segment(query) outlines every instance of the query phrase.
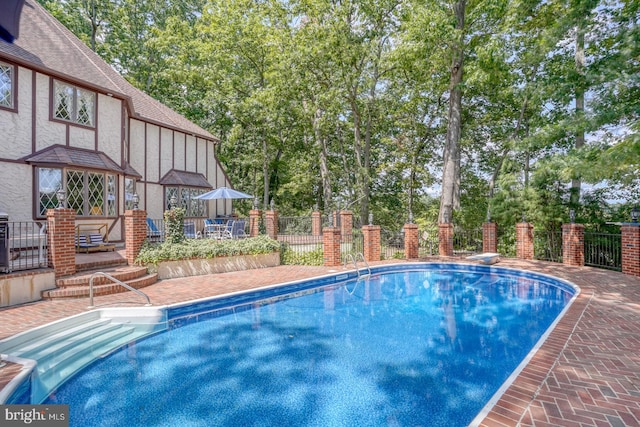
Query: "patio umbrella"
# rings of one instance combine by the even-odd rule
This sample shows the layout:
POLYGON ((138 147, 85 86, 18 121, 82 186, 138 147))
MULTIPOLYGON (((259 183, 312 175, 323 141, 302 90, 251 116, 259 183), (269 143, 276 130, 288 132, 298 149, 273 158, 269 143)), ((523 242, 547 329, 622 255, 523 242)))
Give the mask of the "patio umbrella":
POLYGON ((242 192, 225 187, 221 187, 216 189, 215 189, 208 192, 195 197, 195 199, 211 200, 216 199, 252 199, 253 196, 242 192))

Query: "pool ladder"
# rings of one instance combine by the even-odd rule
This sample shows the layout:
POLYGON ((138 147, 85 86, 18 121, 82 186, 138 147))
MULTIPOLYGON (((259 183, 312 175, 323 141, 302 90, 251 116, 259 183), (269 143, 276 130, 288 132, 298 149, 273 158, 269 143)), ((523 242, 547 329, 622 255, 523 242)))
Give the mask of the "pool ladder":
POLYGON ((94 286, 93 282, 96 277, 101 276, 105 277, 115 283, 141 296, 147 300, 145 306, 152 306, 150 299, 147 294, 115 278, 109 274, 104 272, 97 272, 90 275, 89 286, 89 308, 94 308, 94 286))
POLYGON ((345 268, 350 259, 355 268, 357 273, 357 279, 371 276, 371 269, 369 265, 364 257, 362 253, 357 253, 354 255, 350 253, 345 256, 345 268), (358 260, 361 260, 365 265, 367 270, 367 274, 362 275, 358 266, 358 260))

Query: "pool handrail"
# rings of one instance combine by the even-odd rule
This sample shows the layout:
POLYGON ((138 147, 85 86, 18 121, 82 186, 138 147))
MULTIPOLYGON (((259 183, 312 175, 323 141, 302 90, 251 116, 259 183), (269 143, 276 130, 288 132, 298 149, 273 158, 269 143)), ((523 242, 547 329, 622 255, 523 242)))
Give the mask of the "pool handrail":
POLYGON ((350 258, 356 270, 357 274, 357 278, 360 279, 361 277, 360 269, 358 267, 358 260, 361 259, 363 263, 364 263, 366 267, 368 272, 365 276, 371 276, 371 269, 363 254, 359 252, 354 255, 350 253, 347 254, 345 258, 345 267, 350 258))
POLYGON ((90 276, 89 285, 89 297, 90 299, 89 304, 89 308, 94 308, 93 287, 93 281, 95 277, 100 276, 106 277, 108 279, 145 298, 147 302, 144 306, 152 306, 149 296, 143 292, 115 278, 109 274, 104 272, 95 272, 90 276))

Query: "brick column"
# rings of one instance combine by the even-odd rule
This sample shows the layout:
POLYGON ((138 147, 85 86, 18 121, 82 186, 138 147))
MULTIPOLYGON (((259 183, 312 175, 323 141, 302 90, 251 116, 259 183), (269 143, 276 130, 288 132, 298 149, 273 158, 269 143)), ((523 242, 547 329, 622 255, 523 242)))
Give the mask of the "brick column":
POLYGON ((363 255, 367 262, 380 261, 381 257, 380 234, 381 227, 372 225, 366 225, 362 227, 362 229, 364 242, 363 255))
POLYGON ((584 266, 585 261, 584 254, 584 225, 572 223, 570 224, 563 224, 562 229, 562 242, 563 240, 562 250, 563 264, 573 266, 584 266))
POLYGON ((497 253, 497 224, 492 222, 488 222, 482 224, 483 242, 483 252, 488 253, 497 253))
POLYGON ((321 213, 317 211, 313 211, 311 216, 312 218, 312 235, 315 236, 321 236, 322 234, 322 226, 321 213))
POLYGON ((340 211, 340 223, 341 233, 343 240, 352 241, 353 215, 351 211, 340 211))
POLYGON ((48 265, 55 270, 55 277, 70 275, 76 273, 75 251, 75 223, 76 213, 74 209, 60 208, 47 210, 48 256, 48 265))
POLYGON ((274 210, 270 210, 265 212, 265 225, 267 234, 271 239, 277 240, 278 230, 278 212, 274 210))
POLYGON ((532 224, 524 222, 516 223, 516 257, 520 259, 530 260, 534 260, 534 249, 533 226, 532 224))
POLYGON ((453 224, 449 223, 439 223, 439 256, 453 256, 453 243, 454 229, 453 224))
POLYGON ((409 223, 404 225, 403 229, 404 231, 404 251, 406 259, 417 259, 419 253, 418 230, 418 225, 409 223))
POLYGON ((252 209, 249 213, 250 230, 249 237, 257 237, 260 233, 259 226, 262 215, 262 211, 257 209, 252 209))
POLYGON ((622 235, 622 273, 635 276, 640 276, 640 223, 627 223, 622 225, 621 229, 622 235))
POLYGON ((323 250, 324 266, 339 266, 341 263, 341 239, 340 228, 334 227, 327 227, 323 229, 323 250))
POLYGON ((125 252, 127 261, 129 265, 133 265, 136 259, 139 254, 140 250, 146 239, 146 226, 147 228, 146 221, 147 213, 143 210, 126 210, 124 214, 125 220, 125 252))

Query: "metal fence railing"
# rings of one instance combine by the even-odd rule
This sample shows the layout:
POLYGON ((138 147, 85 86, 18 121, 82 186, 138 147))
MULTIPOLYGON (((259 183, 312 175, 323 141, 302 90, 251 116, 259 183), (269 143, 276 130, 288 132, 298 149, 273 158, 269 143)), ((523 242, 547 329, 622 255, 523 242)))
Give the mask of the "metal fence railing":
POLYGON ((7 251, 5 254, 6 258, 2 260, 0 270, 7 272, 35 269, 47 267, 48 261, 48 246, 46 230, 46 223, 40 222, 27 221, 25 222, 8 222, 7 251))
POLYGON ((453 244, 453 250, 455 255, 470 255, 482 252, 483 244, 482 239, 483 237, 481 228, 468 229, 456 228, 454 229, 453 244))
POLYGON ((278 234, 287 235, 312 235, 312 217, 278 217, 278 234))
POLYGON ((396 231, 382 228, 380 233, 381 259, 397 259, 404 258, 404 233, 400 231, 396 231))
POLYGON ((585 265, 618 271, 622 271, 622 239, 621 234, 586 232, 584 234, 584 249, 585 265))
POLYGON ((563 261, 562 254, 562 231, 556 230, 534 230, 534 259, 539 260, 557 262, 561 263, 563 261))

